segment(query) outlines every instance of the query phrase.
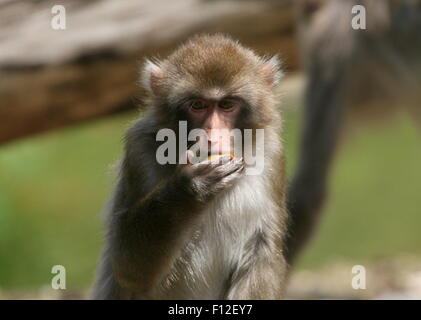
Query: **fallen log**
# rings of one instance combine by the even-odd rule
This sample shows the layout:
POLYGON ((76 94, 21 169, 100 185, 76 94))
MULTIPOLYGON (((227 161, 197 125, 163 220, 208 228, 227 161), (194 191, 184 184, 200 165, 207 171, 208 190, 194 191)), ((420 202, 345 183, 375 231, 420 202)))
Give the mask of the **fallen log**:
POLYGON ((137 84, 139 64, 144 56, 163 56, 191 35, 202 32, 223 32, 231 35, 260 53, 279 54, 290 71, 297 67, 294 37, 294 19, 292 2, 287 0, 176 0, 119 0, 99 0, 95 1, 69 0, 62 2, 66 11, 66 29, 54 30, 51 26, 51 20, 54 16, 51 10, 56 1, 17 0, 0 0, 0 144, 31 135, 136 108, 141 92, 137 84))

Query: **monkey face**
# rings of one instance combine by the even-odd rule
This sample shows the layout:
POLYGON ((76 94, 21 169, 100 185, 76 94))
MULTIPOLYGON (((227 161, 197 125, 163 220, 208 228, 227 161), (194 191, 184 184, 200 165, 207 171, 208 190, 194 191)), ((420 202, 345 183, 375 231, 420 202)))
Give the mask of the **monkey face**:
POLYGON ((265 129, 276 116, 274 108, 275 102, 274 88, 280 79, 279 61, 275 58, 268 60, 259 57, 252 51, 241 46, 236 42, 224 36, 215 35, 213 36, 199 36, 183 45, 165 60, 154 62, 147 61, 143 74, 143 83, 149 94, 150 104, 161 121, 163 127, 176 129, 180 121, 186 121, 189 132, 194 129, 203 129, 206 134, 199 139, 200 144, 207 147, 211 154, 233 153, 233 145, 236 140, 231 131, 237 129, 242 131, 248 129, 265 129))
POLYGON ((207 135, 203 137, 200 142, 202 145, 206 144, 210 154, 219 154, 230 153, 233 149, 230 132, 235 127, 237 119, 242 107, 241 101, 233 98, 226 98, 219 100, 213 100, 201 98, 192 98, 183 104, 182 108, 190 121, 192 127, 204 129, 207 135))
MULTIPOLYGON (((260 57, 250 50, 243 47, 231 39, 221 35, 202 35, 194 38, 180 47, 165 60, 153 62, 147 60, 142 77, 142 82, 148 92, 154 106, 160 109, 158 114, 170 121, 182 117, 186 120, 195 122, 198 118, 199 113, 185 112, 184 104, 192 102, 206 106, 202 114, 209 114, 208 110, 218 110, 234 103, 238 105, 236 117, 230 117, 231 124, 238 128, 245 127, 249 128, 264 127, 270 122, 274 112, 274 88, 278 83, 281 76, 279 60, 275 57, 267 60, 260 57)), ((217 112, 221 119, 227 120, 227 112, 217 112)))

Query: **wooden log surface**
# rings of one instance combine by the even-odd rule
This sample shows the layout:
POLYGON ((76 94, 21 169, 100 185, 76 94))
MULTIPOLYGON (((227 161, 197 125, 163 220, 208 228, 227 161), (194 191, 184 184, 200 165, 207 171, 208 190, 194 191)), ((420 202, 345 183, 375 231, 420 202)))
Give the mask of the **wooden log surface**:
POLYGON ((0 144, 9 142, 19 138, 135 108, 138 104, 138 97, 142 94, 137 84, 140 61, 146 56, 164 56, 178 44, 194 34, 202 32, 212 33, 221 32, 231 35, 261 54, 279 54, 288 70, 295 70, 297 62, 292 1, 288 0, 81 0, 52 1, 46 0, 0 0, 0 144), (55 30, 51 27, 52 7, 57 4, 63 4, 66 10, 66 30, 55 30))

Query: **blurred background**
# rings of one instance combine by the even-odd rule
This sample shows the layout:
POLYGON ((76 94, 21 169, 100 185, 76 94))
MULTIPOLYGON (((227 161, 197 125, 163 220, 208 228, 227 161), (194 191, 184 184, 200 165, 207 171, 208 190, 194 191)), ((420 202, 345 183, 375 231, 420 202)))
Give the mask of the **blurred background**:
MULTIPOLYGON (((286 150, 289 176, 293 172, 296 163, 302 117, 303 93, 306 77, 302 67, 297 39, 295 10, 292 1, 225 0, 135 1, 98 0, 94 1, 68 0, 63 2, 35 0, 19 1, 0 0, 0 299, 85 298, 92 284, 103 237, 101 211, 115 181, 113 166, 121 156, 123 135, 130 123, 142 113, 140 104, 142 93, 137 84, 139 64, 145 56, 164 56, 178 44, 198 32, 225 32, 261 54, 278 54, 284 62, 286 76, 281 88, 286 150), (66 290, 53 290, 50 285, 52 277, 51 270, 54 265, 66 266, 66 290), (54 30, 50 23, 55 15, 51 10, 55 4, 63 4, 66 10, 66 29, 54 30)), ((421 298, 421 161, 420 133, 411 117, 401 109, 390 119, 374 123, 356 119, 351 121, 340 148, 331 177, 329 198, 317 233, 299 259, 291 276, 288 296, 292 298, 421 298), (351 267, 358 264, 367 267, 367 290, 353 290, 351 286, 351 267)))

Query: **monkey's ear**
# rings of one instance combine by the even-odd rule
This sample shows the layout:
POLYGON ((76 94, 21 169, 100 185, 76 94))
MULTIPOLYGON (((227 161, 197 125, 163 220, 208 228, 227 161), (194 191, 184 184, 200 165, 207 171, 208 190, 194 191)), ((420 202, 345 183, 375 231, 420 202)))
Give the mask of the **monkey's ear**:
POLYGON ((283 72, 281 71, 281 67, 282 63, 276 55, 271 58, 270 59, 265 61, 263 66, 262 71, 266 79, 268 84, 272 87, 276 86, 280 81, 283 76, 283 72))
POLYGON ((163 72, 161 68, 158 64, 153 62, 149 60, 146 60, 142 71, 141 78, 141 83, 142 85, 146 90, 154 95, 158 95, 159 82, 163 75, 163 72))

